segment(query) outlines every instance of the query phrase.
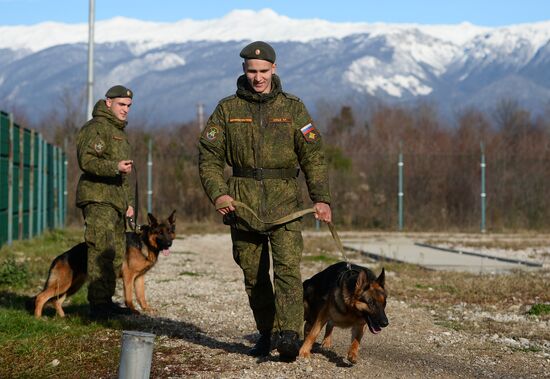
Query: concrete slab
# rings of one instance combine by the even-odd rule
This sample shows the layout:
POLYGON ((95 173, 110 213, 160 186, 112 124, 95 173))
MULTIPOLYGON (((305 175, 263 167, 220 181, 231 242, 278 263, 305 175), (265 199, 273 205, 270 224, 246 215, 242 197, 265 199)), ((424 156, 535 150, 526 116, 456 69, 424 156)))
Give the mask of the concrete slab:
POLYGON ((453 251, 449 249, 443 249, 431 246, 416 244, 414 240, 406 237, 399 237, 390 239, 381 238, 363 239, 343 239, 342 242, 345 248, 351 250, 360 252, 373 258, 415 264, 431 269, 438 270, 444 270, 461 271, 477 273, 501 273, 517 269, 530 270, 536 269, 543 265, 535 264, 526 264, 526 262, 503 259, 473 252, 469 252, 453 251))

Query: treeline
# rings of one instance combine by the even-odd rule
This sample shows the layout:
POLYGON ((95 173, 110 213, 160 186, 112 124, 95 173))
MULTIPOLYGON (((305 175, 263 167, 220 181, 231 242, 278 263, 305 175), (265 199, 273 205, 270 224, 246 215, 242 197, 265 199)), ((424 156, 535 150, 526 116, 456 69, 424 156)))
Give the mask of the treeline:
MULTIPOLYGON (((398 223, 398 156, 402 153, 404 165, 404 229, 417 231, 432 230, 478 231, 481 223, 481 152, 486 156, 486 226, 488 231, 517 230, 544 230, 550 227, 550 128, 548 117, 535 116, 512 100, 502 100, 492 112, 482 112, 473 108, 457 113, 451 121, 444 120, 430 104, 406 107, 380 105, 368 112, 345 106, 332 111, 325 109, 316 121, 325 141, 330 173, 335 223, 343 228, 396 230, 398 223)), ((179 222, 221 222, 201 188, 197 170, 199 128, 196 123, 154 128, 131 119, 128 129, 138 173, 140 196, 140 223, 145 222, 147 202, 147 146, 149 138, 153 140, 153 211, 165 216, 173 209, 177 210, 179 222)), ((68 155, 69 222, 82 224, 81 212, 74 207, 75 190, 79 175, 75 154, 75 137, 83 122, 74 111, 44 121, 44 127, 51 131, 55 143, 66 147, 68 155)), ((310 205, 302 178, 304 206, 310 205)), ((313 226, 312 218, 305 222, 313 226)))

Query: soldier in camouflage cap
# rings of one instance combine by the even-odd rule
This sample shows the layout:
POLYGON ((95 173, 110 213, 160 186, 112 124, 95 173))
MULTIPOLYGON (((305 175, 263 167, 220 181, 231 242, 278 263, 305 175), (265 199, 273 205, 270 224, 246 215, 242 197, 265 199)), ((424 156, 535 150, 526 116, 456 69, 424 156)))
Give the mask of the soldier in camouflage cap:
POLYGON ((92 118, 80 129, 77 140, 77 154, 79 166, 82 172, 77 189, 76 203, 82 210, 85 222, 85 238, 88 248, 88 297, 91 318, 102 319, 122 314, 131 314, 129 309, 121 307, 111 301, 116 287, 116 274, 120 267, 125 251, 125 217, 132 217, 134 213, 133 205, 134 201, 127 178, 132 169, 133 162, 130 158, 130 147, 125 130, 128 113, 132 104, 133 92, 124 86, 118 85, 107 90, 106 98, 98 101, 93 109, 92 118))
POLYGON ((244 58, 243 67, 244 74, 238 78, 236 94, 221 100, 207 122, 199 141, 199 172, 204 189, 220 213, 224 215, 224 222, 230 224, 234 259, 243 271, 246 291, 260 337, 250 354, 254 356, 267 356, 271 350, 271 334, 275 331, 278 338, 277 349, 284 360, 297 357, 303 322, 303 300, 300 264, 303 247, 300 219, 270 228, 256 219, 245 209, 235 208, 231 203, 234 199, 249 205, 263 221, 275 220, 301 209, 297 178, 300 167, 304 172, 309 194, 316 210, 315 217, 325 222, 331 222, 331 215, 327 168, 324 157, 321 137, 302 101, 293 95, 282 91, 281 81, 276 74, 275 51, 265 42, 257 41, 245 46, 239 55, 244 58), (226 183, 223 175, 225 163, 232 167, 233 174, 226 183), (269 273, 270 266, 269 247, 272 255, 274 277, 272 285, 269 273))

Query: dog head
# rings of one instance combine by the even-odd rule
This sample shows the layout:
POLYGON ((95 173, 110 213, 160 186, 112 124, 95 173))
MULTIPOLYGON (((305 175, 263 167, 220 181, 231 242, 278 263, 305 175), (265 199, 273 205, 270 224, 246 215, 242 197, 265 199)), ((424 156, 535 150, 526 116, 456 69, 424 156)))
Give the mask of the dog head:
POLYGON ((385 272, 383 268, 381 273, 376 279, 373 273, 364 270, 360 270, 355 283, 353 290, 347 288, 344 292, 346 295, 346 303, 364 318, 372 334, 378 334, 384 327, 388 326, 389 323, 385 313, 386 299, 387 296, 384 288, 385 280, 385 272))
POLYGON ((168 255, 172 242, 175 238, 175 220, 176 222, 175 213, 175 209, 166 220, 159 221, 150 213, 148 213, 148 226, 149 230, 148 237, 148 244, 152 247, 159 251, 162 251, 164 255, 168 255))

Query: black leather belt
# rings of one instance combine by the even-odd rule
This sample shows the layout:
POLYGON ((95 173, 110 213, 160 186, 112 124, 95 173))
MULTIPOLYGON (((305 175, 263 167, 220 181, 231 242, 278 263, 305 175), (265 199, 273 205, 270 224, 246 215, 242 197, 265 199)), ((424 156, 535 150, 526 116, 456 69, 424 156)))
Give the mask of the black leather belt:
POLYGON ((256 180, 271 179, 292 179, 298 177, 299 173, 299 168, 282 168, 278 169, 262 168, 243 168, 233 167, 233 176, 238 177, 252 178, 256 180))
POLYGON ((115 185, 119 186, 122 185, 123 181, 122 179, 122 175, 118 175, 115 177, 106 177, 96 176, 92 174, 87 173, 83 173, 81 178, 91 182, 108 184, 111 185, 115 185))

